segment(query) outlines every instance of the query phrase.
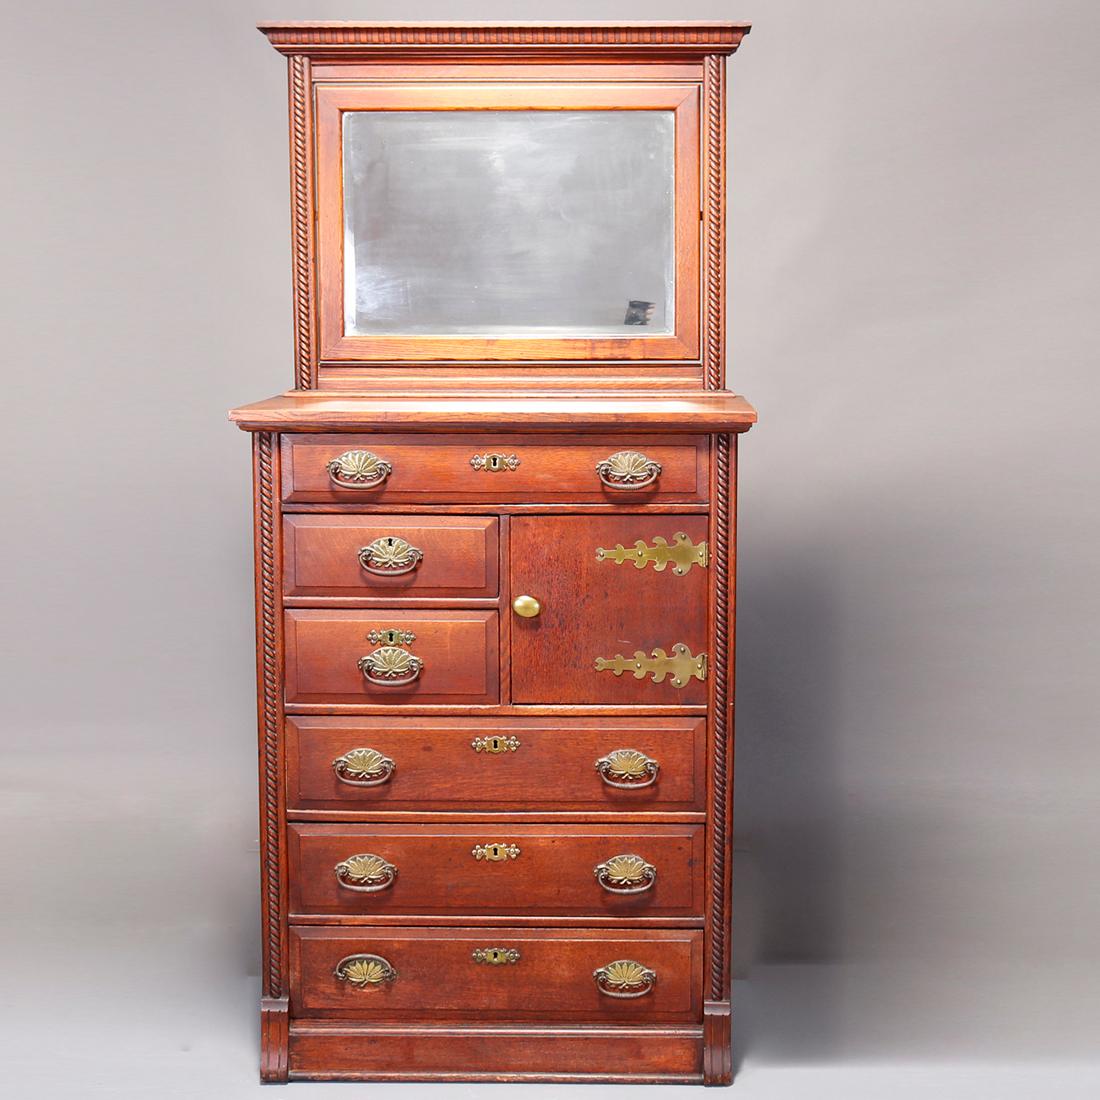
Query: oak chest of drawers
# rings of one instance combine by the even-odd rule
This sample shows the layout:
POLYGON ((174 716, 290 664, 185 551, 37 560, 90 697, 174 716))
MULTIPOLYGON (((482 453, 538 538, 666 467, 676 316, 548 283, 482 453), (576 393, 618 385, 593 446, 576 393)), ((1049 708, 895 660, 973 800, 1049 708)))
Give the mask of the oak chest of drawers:
POLYGON ((254 439, 263 928, 262 1079, 298 1078, 729 1082, 735 440, 756 418, 749 404, 723 389, 724 65, 748 27, 728 24, 599 26, 314 24, 262 28, 289 61, 297 389, 230 414, 254 439), (538 218, 562 217, 571 252, 557 274, 554 242, 484 244, 481 203, 499 218, 521 187, 538 218), (490 185, 519 132, 533 177, 490 185), (624 265, 639 297, 598 299, 624 265), (601 157, 612 198, 577 181, 601 157), (561 273, 588 262, 599 277, 581 294, 561 273), (448 191, 423 180, 425 162, 453 183, 448 191), (407 192, 428 188, 410 219, 407 192), (631 258, 633 235, 653 238, 631 258))

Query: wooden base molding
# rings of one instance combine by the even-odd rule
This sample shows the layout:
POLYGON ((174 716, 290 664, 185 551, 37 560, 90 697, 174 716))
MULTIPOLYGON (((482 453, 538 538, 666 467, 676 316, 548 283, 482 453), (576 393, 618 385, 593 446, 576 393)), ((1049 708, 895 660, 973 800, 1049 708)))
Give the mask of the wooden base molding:
POLYGON ((293 1023, 290 1036, 290 1079, 404 1081, 513 1081, 631 1083, 700 1083, 702 1079, 702 1036, 699 1027, 645 1028, 641 1027, 513 1028, 425 1026, 356 1026, 304 1020, 293 1023))
POLYGON ((725 1086, 731 1084, 733 1076, 732 1053, 731 1006, 730 1001, 707 1001, 704 1005, 704 1050, 703 1054, 704 1084, 708 1086, 725 1086))
POLYGON ((287 998, 262 998, 261 1003, 261 1079, 263 1083, 279 1084, 288 1082, 289 1020, 289 1003, 287 998))

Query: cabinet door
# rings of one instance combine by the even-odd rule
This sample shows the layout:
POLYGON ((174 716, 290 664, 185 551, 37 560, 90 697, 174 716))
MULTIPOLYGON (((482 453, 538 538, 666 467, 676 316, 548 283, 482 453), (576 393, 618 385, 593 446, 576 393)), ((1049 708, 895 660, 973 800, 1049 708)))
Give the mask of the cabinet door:
POLYGON ((511 611, 511 669, 513 702, 520 704, 705 705, 708 679, 712 672, 706 652, 709 550, 705 515, 654 515, 548 516, 515 517, 511 522, 510 557, 512 599, 525 595, 539 602, 538 613, 529 618, 511 611))

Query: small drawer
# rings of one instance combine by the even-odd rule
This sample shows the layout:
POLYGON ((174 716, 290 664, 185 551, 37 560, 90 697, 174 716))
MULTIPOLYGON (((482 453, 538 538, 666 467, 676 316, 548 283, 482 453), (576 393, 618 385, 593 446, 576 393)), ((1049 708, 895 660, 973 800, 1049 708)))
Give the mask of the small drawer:
POLYGON ((568 501, 629 504, 653 502, 704 502, 707 497, 707 438, 703 436, 595 437, 569 436, 354 435, 290 434, 282 436, 283 498, 290 503, 338 502, 347 504, 476 502, 481 501, 536 503, 568 501))
POLYGON ((312 716, 289 718, 286 723, 287 804, 290 809, 342 811, 464 811, 490 813, 566 812, 703 811, 705 804, 705 722, 699 718, 638 719, 594 718, 553 719, 395 718, 312 716))
POLYGON ((287 827, 292 913, 302 915, 453 914, 591 916, 703 916, 704 827, 700 825, 654 825, 626 828, 590 825, 349 825, 292 823, 287 827))
POLYGON ((285 612, 285 691, 287 704, 339 704, 394 705, 437 704, 490 704, 499 702, 498 615, 495 611, 369 611, 295 609, 285 612))
POLYGON ((496 597, 499 585, 499 521, 493 517, 403 516, 368 517, 343 515, 300 514, 284 516, 284 593, 288 598, 301 597, 367 601, 407 597, 447 599, 496 597))
POLYGON ((506 928, 422 929, 394 928, 374 930, 320 927, 291 927, 291 1016, 402 1020, 528 1021, 700 1023, 702 1019, 701 993, 703 934, 698 930, 558 930, 506 928))

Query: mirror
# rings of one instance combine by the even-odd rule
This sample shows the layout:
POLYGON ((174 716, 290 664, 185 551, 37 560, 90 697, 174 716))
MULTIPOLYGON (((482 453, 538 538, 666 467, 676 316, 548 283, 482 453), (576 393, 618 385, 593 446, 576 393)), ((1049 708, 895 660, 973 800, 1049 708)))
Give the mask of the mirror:
POLYGON ((345 333, 351 335, 581 337, 662 335, 674 332, 674 209, 675 177, 673 112, 666 110, 439 110, 435 111, 348 111, 343 117, 345 333))

